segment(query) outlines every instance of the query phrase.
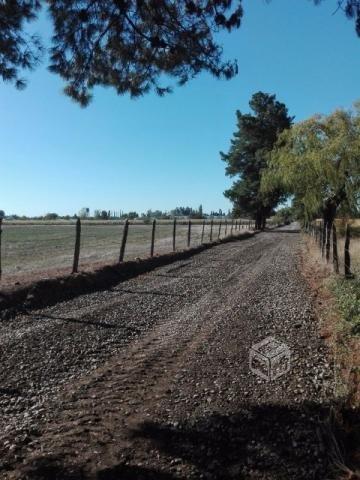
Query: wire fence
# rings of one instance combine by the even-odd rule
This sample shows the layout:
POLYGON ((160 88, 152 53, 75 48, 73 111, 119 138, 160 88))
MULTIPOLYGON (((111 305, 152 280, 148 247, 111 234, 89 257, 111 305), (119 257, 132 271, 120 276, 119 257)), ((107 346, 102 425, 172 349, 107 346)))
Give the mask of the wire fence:
POLYGON ((305 232, 311 236, 317 246, 319 254, 324 261, 333 265, 333 269, 336 274, 342 274, 348 278, 360 275, 360 227, 353 223, 347 222, 334 222, 330 228, 323 224, 324 222, 317 221, 305 226, 305 232))
POLYGON ((254 229, 254 221, 249 219, 163 220, 156 220, 148 222, 130 221, 110 221, 100 222, 80 219, 70 222, 33 222, 25 223, 0 220, 0 279, 2 283, 22 281, 44 274, 52 275, 89 270, 95 266, 168 253, 193 247, 254 229))

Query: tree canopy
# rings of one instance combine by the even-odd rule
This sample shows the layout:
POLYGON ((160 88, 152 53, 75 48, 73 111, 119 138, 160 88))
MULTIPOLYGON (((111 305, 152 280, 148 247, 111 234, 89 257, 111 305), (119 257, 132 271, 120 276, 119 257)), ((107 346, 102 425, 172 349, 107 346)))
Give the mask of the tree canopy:
MULTIPOLYGON (((215 37, 219 31, 239 28, 243 14, 242 0, 128 0, 35 0, 2 0, 0 4, 0 79, 14 83, 19 88, 26 86, 21 71, 37 67, 45 50, 38 36, 27 34, 26 23, 37 19, 42 6, 47 7, 53 30, 49 69, 63 78, 66 82, 65 93, 83 106, 89 104, 94 86, 100 85, 114 88, 118 94, 128 93, 134 98, 153 89, 161 96, 171 90, 171 86, 162 83, 165 77, 174 77, 181 86, 204 70, 218 77, 231 78, 237 73, 237 61, 227 61, 222 59, 222 49, 215 37)), ((360 37, 360 0, 337 0, 338 8, 344 10, 346 16, 355 20, 357 33, 360 37)), ((316 5, 325 0, 313 0, 316 5)))
MULTIPOLYGON (((214 34, 224 29, 229 31, 239 27, 243 12, 240 0, 201 0, 197 1, 185 0, 177 1, 165 0, 46 0, 54 30, 53 35, 49 69, 58 74, 66 81, 65 93, 83 105, 88 104, 94 85, 112 86, 120 95, 127 92, 134 98, 154 88, 160 96, 170 91, 170 86, 160 84, 164 75, 177 78, 179 84, 184 84, 203 70, 219 77, 231 78, 237 71, 236 62, 222 61, 222 47, 214 40, 214 34)), ((38 37, 27 37, 24 31, 24 22, 36 19, 42 3, 36 0, 6 0, 0 3, 0 74, 4 80, 15 82, 18 87, 24 87, 24 81, 20 78, 21 70, 34 67, 39 60, 41 49, 38 37)))
POLYGON ((277 140, 278 134, 291 126, 293 118, 288 115, 288 110, 284 104, 276 100, 275 95, 259 92, 253 95, 249 103, 252 113, 243 114, 239 111, 236 112, 237 120, 237 130, 234 134, 228 154, 220 152, 222 160, 226 162, 226 174, 232 177, 239 177, 224 194, 232 201, 235 213, 239 215, 254 215, 257 228, 263 228, 267 217, 271 214, 273 210, 283 198, 283 192, 281 188, 276 188, 262 192, 260 188, 262 171, 267 165, 267 157, 277 140))
POLYGON ((272 191, 276 188, 283 188, 290 193, 294 194, 297 202, 303 206, 304 221, 309 221, 319 215, 323 216, 325 225, 330 229, 339 207, 353 215, 360 212, 360 110, 358 105, 354 111, 338 110, 328 116, 318 115, 296 124, 281 134, 271 154, 268 168, 262 178, 262 192, 272 191))

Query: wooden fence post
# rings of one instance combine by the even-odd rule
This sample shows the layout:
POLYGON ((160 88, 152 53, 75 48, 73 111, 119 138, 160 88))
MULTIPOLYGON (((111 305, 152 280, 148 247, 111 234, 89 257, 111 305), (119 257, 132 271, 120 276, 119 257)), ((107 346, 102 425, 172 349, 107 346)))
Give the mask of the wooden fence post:
POLYGON ((326 229, 326 260, 328 263, 330 259, 330 255, 331 239, 331 223, 329 222, 327 222, 326 229))
POLYGON ((173 225, 173 252, 175 252, 176 248, 176 218, 174 218, 173 225))
POLYGON ((333 265, 335 273, 339 273, 338 251, 337 246, 337 235, 335 222, 334 221, 332 230, 333 236, 332 241, 333 239, 333 265))
POLYGON ((227 220, 225 220, 225 238, 227 236, 227 232, 228 226, 227 220))
POLYGON ((129 221, 127 218, 124 225, 122 240, 120 251, 119 259, 119 263, 122 262, 123 262, 125 251, 126 244, 128 232, 129 225, 129 221))
POLYGON ((203 221, 202 229, 201 240, 201 244, 203 244, 204 235, 205 227, 205 218, 203 221))
POLYGON ((350 226, 348 223, 346 226, 345 242, 344 253, 344 263, 345 277, 352 277, 351 270, 350 246, 350 239, 351 235, 350 230, 350 226))
POLYGON ((76 231, 75 244, 74 253, 73 264, 72 273, 78 273, 78 269, 80 250, 81 228, 81 223, 80 218, 77 218, 76 223, 76 231))
POLYGON ((154 219, 152 225, 151 245, 150 252, 150 256, 153 257, 154 253, 154 247, 155 237, 156 223, 156 219, 154 219))
POLYGON ((230 234, 233 235, 234 220, 235 219, 232 219, 231 224, 231 229, 230 234))
POLYGON ((213 219, 211 219, 211 223, 210 226, 211 224, 210 233, 210 242, 212 242, 213 234, 213 219))
POLYGON ((249 220, 248 223, 248 228, 250 231, 251 221, 252 220, 249 220))
POLYGON ((187 247, 190 248, 191 238, 191 220, 189 220, 188 222, 188 226, 187 243, 187 247))
POLYGON ((219 227, 218 234, 218 240, 220 238, 221 232, 222 220, 220 219, 219 227))
POLYGON ((324 221, 322 224, 322 240, 321 251, 323 257, 325 252, 326 236, 326 225, 324 221))
POLYGON ((1 239, 2 235, 2 224, 3 218, 0 218, 0 279, 1 281, 2 273, 2 266, 1 261, 2 247, 2 243, 1 239))

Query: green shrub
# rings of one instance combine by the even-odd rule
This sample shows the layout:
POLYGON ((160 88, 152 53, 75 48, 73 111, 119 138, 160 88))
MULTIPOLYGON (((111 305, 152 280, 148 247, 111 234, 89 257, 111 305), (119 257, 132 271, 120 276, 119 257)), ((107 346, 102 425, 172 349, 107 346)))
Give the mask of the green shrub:
POLYGON ((356 277, 352 279, 339 278, 335 280, 333 284, 333 290, 335 294, 340 311, 344 319, 351 324, 351 330, 353 334, 360 335, 360 278, 356 277))

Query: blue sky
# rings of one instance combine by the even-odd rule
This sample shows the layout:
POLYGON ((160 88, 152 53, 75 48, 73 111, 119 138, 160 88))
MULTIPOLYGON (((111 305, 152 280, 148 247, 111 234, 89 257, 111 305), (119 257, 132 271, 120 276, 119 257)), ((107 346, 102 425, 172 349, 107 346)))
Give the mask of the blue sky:
MULTIPOLYGON (((179 205, 196 207, 201 203, 206 211, 230 208, 222 193, 233 181, 224 175, 224 164, 219 157, 219 150, 227 151, 235 125, 235 109, 246 111, 252 94, 260 90, 274 94, 288 106, 290 113, 300 120, 318 112, 327 113, 338 107, 348 108, 360 95, 360 40, 356 36, 353 23, 347 20, 341 12, 333 16, 336 0, 325 0, 320 7, 314 7, 310 0, 244 0, 245 13, 241 29, 229 35, 221 35, 225 58, 238 58, 239 75, 230 81, 220 81, 204 74, 184 87, 176 88, 173 94, 161 99, 153 93, 134 101, 125 96, 119 98, 112 90, 97 88, 93 103, 83 110, 62 94, 62 81, 43 67, 27 75, 29 83, 25 91, 19 92, 9 85, 0 84, 1 189, 0 208, 9 213, 37 215, 52 211, 62 214, 74 214, 82 207, 143 212, 150 208, 167 210, 179 205)), ((43 20, 38 27, 39 32, 48 30, 43 20)))

